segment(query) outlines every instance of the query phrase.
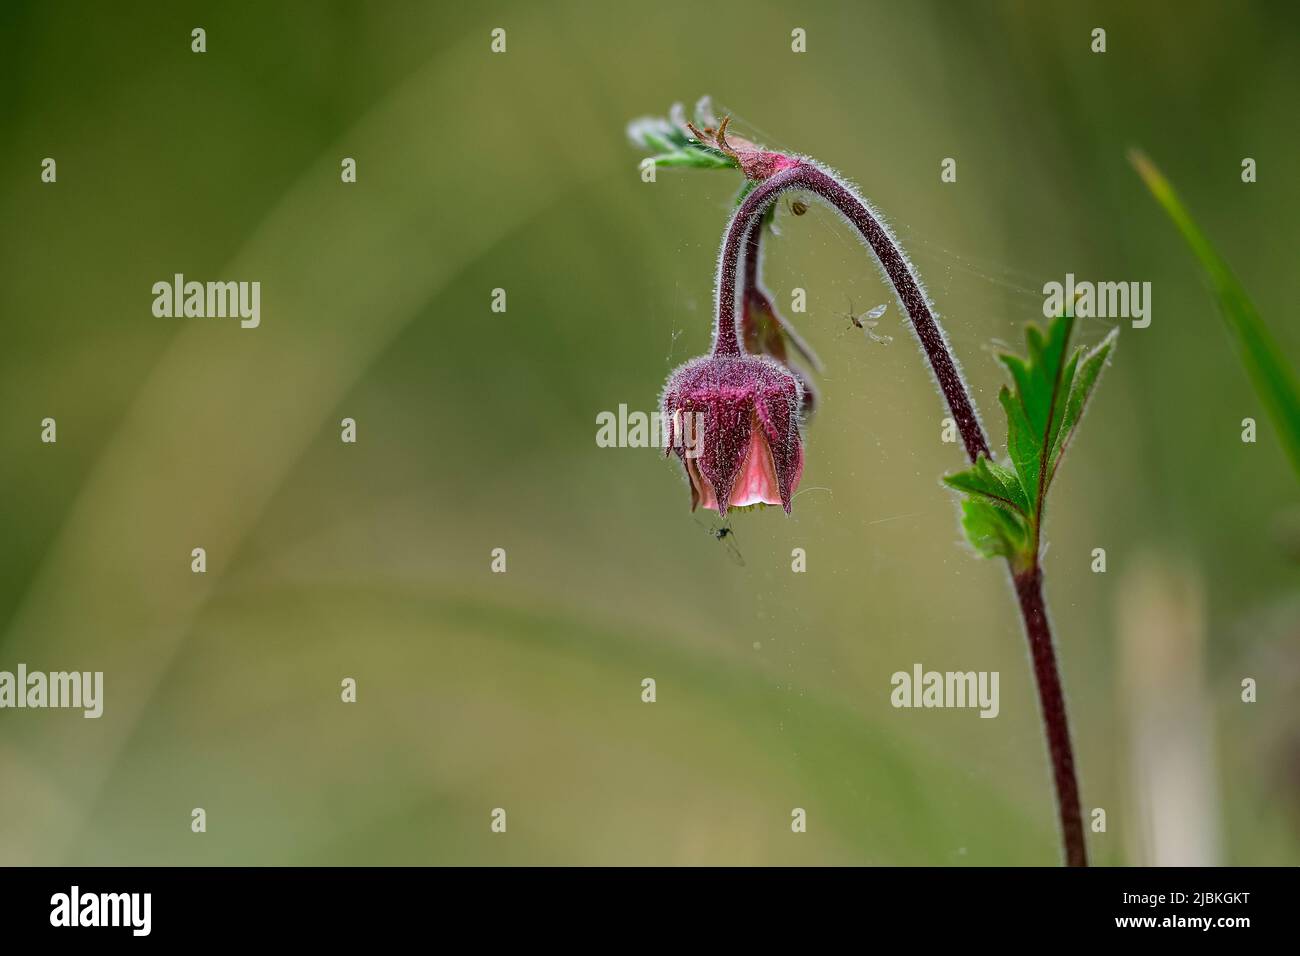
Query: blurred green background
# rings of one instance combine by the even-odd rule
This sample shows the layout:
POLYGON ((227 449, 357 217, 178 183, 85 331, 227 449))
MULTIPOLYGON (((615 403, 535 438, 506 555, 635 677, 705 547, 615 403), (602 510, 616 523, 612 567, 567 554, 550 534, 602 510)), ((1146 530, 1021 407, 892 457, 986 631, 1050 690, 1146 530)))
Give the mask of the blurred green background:
MULTIPOLYGON (((669 368, 707 348, 716 247, 738 183, 735 173, 664 173, 643 184, 624 124, 708 92, 755 139, 814 155, 853 178, 891 221, 927 284, 998 445, 996 342, 1018 345, 1050 279, 1152 281, 1152 327, 1125 330, 1053 495, 1046 569, 1086 808, 1107 810, 1107 832, 1088 835, 1095 862, 1300 863, 1300 579, 1296 484, 1190 254, 1124 159, 1139 145, 1167 172, 1294 359, 1300 353, 1294 310, 1300 20, 1291 4, 781 3, 638 3, 6 3, 0 10, 0 318, 0 668, 104 670, 106 714, 96 722, 71 711, 0 711, 0 863, 499 864, 1053 864, 1059 859, 1051 787, 1024 642, 1002 566, 972 557, 939 477, 964 459, 938 436, 944 411, 874 264, 827 210, 780 219, 766 278, 788 313, 791 288, 808 289, 809 313, 792 317, 828 363, 793 516, 771 509, 734 520, 742 568, 693 519, 680 469, 649 450, 597 448, 595 415, 620 405, 652 411, 669 368), (889 677, 912 666, 1001 671, 1001 715, 892 709, 889 677), (152 316, 152 284, 174 275, 262 282, 262 326, 152 316), (885 301, 888 345, 869 344, 838 315, 851 297, 859 311, 885 301), (43 417, 58 419, 57 445, 38 440, 43 417), (339 182, 342 157, 357 158, 358 183, 339 182), (808 810, 808 833, 790 833, 791 808, 808 810), (1259 419, 1259 442, 1241 443, 1242 418, 1259 419), (339 442, 342 417, 357 419, 358 443, 339 442), (808 573, 790 573, 791 548, 807 549, 808 573), (1259 680, 1258 703, 1240 702, 1242 678, 1259 680), (492 808, 508 810, 508 833, 489 832, 492 808), (507 53, 488 52, 492 28, 507 29, 507 53), (941 158, 957 159, 958 182, 940 183, 941 158), (207 575, 189 571, 195 546, 208 549, 207 575), (657 679, 658 703, 641 703, 641 678, 657 679), (340 702, 342 678, 358 680, 358 703, 340 702), (792 28, 807 30, 808 53, 790 53, 792 28), (39 182, 45 156, 57 159, 57 184, 39 182), (190 832, 191 808, 207 810, 207 833, 190 832), (1258 160, 1259 182, 1240 182, 1245 156, 1258 160), (496 547, 507 549, 508 574, 488 570, 496 547), (189 51, 195 26, 206 28, 208 53, 189 51), (1108 30, 1105 55, 1088 49, 1096 26, 1108 30), (508 290, 506 314, 488 308, 495 287, 508 290), (1089 571, 1096 547, 1107 549, 1107 573, 1089 571)), ((1082 321, 1083 341, 1097 341, 1112 322, 1082 321)))

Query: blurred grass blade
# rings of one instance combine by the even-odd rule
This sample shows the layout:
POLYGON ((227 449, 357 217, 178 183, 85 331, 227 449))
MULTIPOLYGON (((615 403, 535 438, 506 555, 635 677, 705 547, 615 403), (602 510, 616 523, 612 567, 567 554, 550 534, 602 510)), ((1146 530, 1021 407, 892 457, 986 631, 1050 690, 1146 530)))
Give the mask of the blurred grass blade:
POLYGON ((1300 393, 1295 374, 1243 288, 1193 220, 1170 184, 1144 153, 1131 149, 1129 156, 1130 161, 1154 196, 1174 222, 1210 278, 1222 312, 1240 347, 1239 353, 1255 389, 1264 403, 1297 473, 1300 477, 1300 393))

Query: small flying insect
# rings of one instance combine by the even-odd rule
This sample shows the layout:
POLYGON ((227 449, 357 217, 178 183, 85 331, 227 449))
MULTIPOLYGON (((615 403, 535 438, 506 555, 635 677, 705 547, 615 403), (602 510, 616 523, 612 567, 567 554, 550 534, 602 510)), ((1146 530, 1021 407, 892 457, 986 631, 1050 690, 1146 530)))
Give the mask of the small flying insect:
POLYGON ((718 541, 722 543, 731 561, 738 566, 745 567, 745 561, 735 542, 735 533, 727 524, 716 524, 706 525, 698 519, 695 519, 696 523, 718 541))
POLYGON ((850 298, 848 312, 842 314, 850 323, 850 327, 855 327, 863 331, 866 337, 871 340, 882 344, 886 344, 892 341, 892 337, 877 334, 874 330, 887 308, 886 304, 879 305, 861 314, 857 314, 850 298))

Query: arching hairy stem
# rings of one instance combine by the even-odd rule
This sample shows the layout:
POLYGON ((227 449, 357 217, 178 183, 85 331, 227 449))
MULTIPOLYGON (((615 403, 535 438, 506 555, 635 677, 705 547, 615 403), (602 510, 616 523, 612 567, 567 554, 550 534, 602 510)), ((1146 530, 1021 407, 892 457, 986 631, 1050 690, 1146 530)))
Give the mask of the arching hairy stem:
MULTIPOLYGON (((988 442, 962 376, 918 280, 900 246, 861 196, 821 167, 801 160, 778 170, 754 187, 742 202, 727 227, 718 268, 714 354, 740 355, 741 342, 737 319, 737 271, 748 282, 756 281, 758 244, 750 238, 760 228, 763 214, 785 190, 803 190, 818 196, 839 212, 860 234, 874 254, 906 312, 961 435, 968 456, 973 463, 982 456, 991 458, 988 442)), ((1080 800, 1063 693, 1043 591, 1043 578, 1036 543, 1030 566, 1010 568, 1029 647, 1052 768, 1065 862, 1071 866, 1087 866, 1080 800)))
POLYGON ((740 344, 736 324, 736 272, 751 231, 758 227, 763 211, 784 191, 797 188, 816 194, 838 211, 859 231, 880 263, 905 309, 959 430, 972 462, 981 454, 989 456, 989 447, 964 383, 919 284, 902 250, 860 196, 821 169, 808 163, 800 163, 773 175, 754 188, 740 205, 728 226, 719 267, 717 315, 714 345, 715 354, 739 354, 740 344))

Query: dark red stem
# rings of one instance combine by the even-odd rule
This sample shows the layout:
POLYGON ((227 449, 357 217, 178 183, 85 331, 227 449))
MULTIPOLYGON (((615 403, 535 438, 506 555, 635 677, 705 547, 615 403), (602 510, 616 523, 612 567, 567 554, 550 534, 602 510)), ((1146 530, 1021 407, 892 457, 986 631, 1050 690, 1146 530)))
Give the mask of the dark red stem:
POLYGON ((901 248, 860 197, 822 169, 804 162, 776 173, 756 186, 741 204, 728 227, 719 266, 717 316, 714 341, 715 355, 735 355, 741 352, 736 319, 736 272, 741 259, 741 248, 758 225, 765 210, 786 189, 800 189, 815 193, 840 212, 860 233, 880 263, 906 311, 959 430, 971 461, 989 453, 987 442, 959 372, 919 284, 901 248))
POLYGON ((1042 569, 1036 565, 1013 576, 1030 650, 1052 765, 1066 864, 1070 866, 1088 866, 1079 794, 1064 698, 1043 592, 1042 569))
MULTIPOLYGON (((763 214, 784 190, 808 190, 830 204, 861 234, 879 262, 906 311, 957 426, 971 462, 991 453, 963 379, 918 281, 900 246, 861 197, 825 170, 802 160, 762 180, 744 199, 729 224, 724 240, 716 285, 718 296, 714 342, 715 355, 739 355, 741 348, 736 312, 737 273, 743 258, 746 283, 757 280, 758 243, 749 239, 760 226, 763 214)), ((1088 865, 1077 780, 1062 687, 1043 595, 1041 569, 1036 548, 1031 568, 1011 570, 1030 649, 1052 767, 1066 864, 1070 866, 1088 865)))
POLYGON ((744 266, 744 282, 742 288, 744 290, 752 289, 758 287, 758 274, 760 258, 760 242, 762 231, 761 226, 751 230, 746 247, 746 252, 744 266))

